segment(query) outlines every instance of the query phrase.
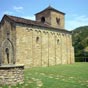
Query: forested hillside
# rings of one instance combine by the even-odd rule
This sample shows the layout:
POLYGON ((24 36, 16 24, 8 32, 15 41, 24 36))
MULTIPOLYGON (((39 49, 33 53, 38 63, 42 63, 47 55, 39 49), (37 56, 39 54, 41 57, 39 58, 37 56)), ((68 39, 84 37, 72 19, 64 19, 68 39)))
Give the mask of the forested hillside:
POLYGON ((76 61, 88 61, 88 57, 87 59, 88 55, 88 26, 85 26, 77 28, 72 31, 73 45, 75 49, 75 53, 76 61))

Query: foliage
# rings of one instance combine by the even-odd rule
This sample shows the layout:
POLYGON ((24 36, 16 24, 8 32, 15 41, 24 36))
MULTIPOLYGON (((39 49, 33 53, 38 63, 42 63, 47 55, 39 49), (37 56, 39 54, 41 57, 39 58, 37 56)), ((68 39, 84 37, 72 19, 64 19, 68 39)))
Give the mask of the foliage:
POLYGON ((73 64, 65 65, 61 65, 46 67, 41 67, 33 68, 25 69, 25 73, 24 71, 25 76, 25 80, 24 84, 19 84, 15 86, 10 86, 6 87, 8 86, 0 87, 1 88, 88 88, 88 70, 87 66, 88 68, 88 63, 77 63, 73 64))
MULTIPOLYGON (((81 61, 81 58, 80 57, 85 57, 86 54, 86 57, 88 57, 88 49, 86 49, 88 47, 88 26, 79 27, 79 28, 77 28, 72 31, 72 40, 73 40, 73 45, 75 49, 75 57, 77 57, 76 59, 76 61, 81 61), (79 58, 78 57, 79 57, 79 58)), ((87 61, 88 61, 88 58, 87 61)), ((85 59, 83 58, 83 59, 85 59)))

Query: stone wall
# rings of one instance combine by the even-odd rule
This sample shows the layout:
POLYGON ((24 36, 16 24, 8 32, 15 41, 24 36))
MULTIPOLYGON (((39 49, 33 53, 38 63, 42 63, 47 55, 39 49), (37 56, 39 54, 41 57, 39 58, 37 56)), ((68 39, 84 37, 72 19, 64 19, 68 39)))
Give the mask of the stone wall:
POLYGON ((59 31, 59 30, 57 31, 53 29, 43 28, 34 26, 30 26, 28 27, 24 25, 18 25, 16 28, 16 39, 17 37, 16 44, 16 60, 17 64, 25 64, 27 66, 31 67, 35 66, 33 67, 40 66, 48 66, 60 64, 67 64, 74 63, 74 60, 72 58, 75 56, 71 54, 74 53, 72 49, 71 36, 71 34, 67 32, 63 31, 59 31))
POLYGON ((22 65, 14 65, 10 66, 6 65, 7 66, 0 66, 0 85, 16 85, 18 83, 22 84, 24 81, 24 66, 22 65))

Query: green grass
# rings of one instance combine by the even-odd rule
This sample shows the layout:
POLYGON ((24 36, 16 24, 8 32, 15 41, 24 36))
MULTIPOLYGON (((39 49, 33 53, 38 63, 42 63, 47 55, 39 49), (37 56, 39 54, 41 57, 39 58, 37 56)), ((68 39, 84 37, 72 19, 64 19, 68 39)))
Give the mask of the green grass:
POLYGON ((12 87, 8 86, 10 87, 5 86, 1 87, 0 88, 88 88, 88 63, 74 63, 76 64, 66 65, 61 65, 46 67, 39 67, 35 68, 25 69, 25 80, 24 84, 19 85, 21 84, 19 84, 15 86, 12 87))

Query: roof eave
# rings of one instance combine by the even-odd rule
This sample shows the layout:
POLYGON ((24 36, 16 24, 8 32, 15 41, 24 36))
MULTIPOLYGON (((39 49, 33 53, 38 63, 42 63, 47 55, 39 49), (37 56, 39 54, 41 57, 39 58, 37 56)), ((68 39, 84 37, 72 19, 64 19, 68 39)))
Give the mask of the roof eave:
POLYGON ((18 22, 15 22, 19 24, 20 23, 20 24, 31 25, 41 27, 46 28, 53 29, 57 31, 61 31, 66 32, 71 34, 73 32, 63 29, 62 29, 51 27, 41 25, 31 24, 27 24, 18 22))

